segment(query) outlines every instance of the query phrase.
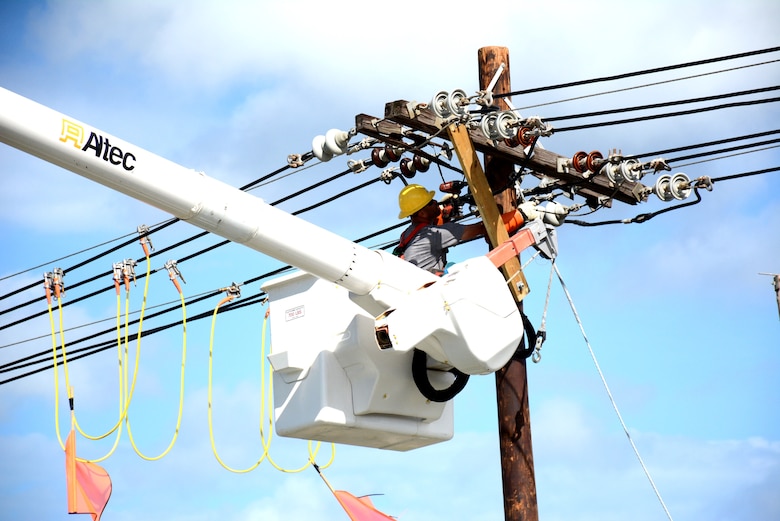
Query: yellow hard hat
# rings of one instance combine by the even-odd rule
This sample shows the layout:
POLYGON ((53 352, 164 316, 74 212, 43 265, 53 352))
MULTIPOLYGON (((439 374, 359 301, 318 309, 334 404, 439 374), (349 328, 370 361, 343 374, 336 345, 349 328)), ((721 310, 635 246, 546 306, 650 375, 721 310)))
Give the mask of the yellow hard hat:
POLYGON ((424 187, 418 184, 411 184, 404 187, 398 195, 400 211, 398 218, 401 219, 409 216, 422 209, 434 198, 435 192, 429 191, 424 187))

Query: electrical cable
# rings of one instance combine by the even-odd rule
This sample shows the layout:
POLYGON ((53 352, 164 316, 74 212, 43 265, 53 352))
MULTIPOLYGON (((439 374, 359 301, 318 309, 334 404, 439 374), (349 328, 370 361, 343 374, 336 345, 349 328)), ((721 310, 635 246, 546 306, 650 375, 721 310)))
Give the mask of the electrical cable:
MULTIPOLYGON (((187 354, 187 321, 185 300, 181 288, 172 274, 171 278, 180 297, 182 313, 182 350, 180 376, 179 400, 176 424, 172 438, 167 447, 159 454, 155 456, 147 456, 137 447, 132 432, 129 416, 126 408, 124 418, 127 429, 128 437, 135 453, 143 459, 149 461, 156 461, 161 459, 169 453, 177 441, 181 425, 183 414, 185 379, 185 373, 187 354)), ((141 351, 141 338, 143 322, 143 310, 140 316, 137 332, 135 366, 132 388, 126 398, 126 405, 129 409, 130 400, 133 397, 141 351)), ((143 299, 142 311, 145 307, 149 280, 148 271, 143 299)), ((125 384, 128 380, 127 347, 126 343, 125 348, 125 384)))
MULTIPOLYGON (((39 362, 31 362, 23 365, 22 362, 26 362, 37 357, 43 356, 46 352, 39 352, 2 365, 0 365, 0 373, 7 372, 12 370, 30 366, 39 362)), ((100 331, 70 342, 70 346, 97 338, 111 332, 112 328, 100 331)), ((214 291, 203 293, 193 297, 188 301, 188 305, 191 305, 219 294, 219 289, 214 291)), ((147 320, 170 312, 180 307, 176 305, 147 316, 147 320)), ((128 322, 128 325, 134 325, 139 323, 139 319, 128 322)), ((82 348, 71 352, 74 353, 83 352, 86 348, 82 348)))
MULTIPOLYGON (((107 255, 123 247, 133 243, 136 239, 131 239, 99 254, 63 270, 68 273, 107 255)), ((95 248, 135 234, 126 234, 126 235, 68 255, 40 265, 0 279, 0 281, 44 266, 57 261, 68 258, 95 248)), ((288 164, 239 188, 239 190, 246 191, 290 168, 288 164)), ((152 226, 155 228, 145 232, 141 236, 147 236, 160 231, 181 220, 174 217, 152 226)), ((0 295, 0 300, 33 288, 39 283, 37 282, 15 290, 6 294, 0 295)), ((93 281, 112 272, 107 272, 82 282, 70 285, 70 288, 74 288, 81 284, 93 281)), ((34 300, 15 307, 8 310, 0 310, 0 315, 38 301, 34 300)), ((210 232, 203 232, 191 238, 184 243, 194 240, 208 234, 210 232)), ((176 246, 172 247, 158 252, 153 253, 152 256, 158 255, 176 246)))
POLYGON ((525 110, 580 100, 639 89, 682 81, 728 72, 764 65, 780 62, 780 60, 771 60, 753 64, 725 69, 705 73, 666 80, 628 87, 579 96, 548 102, 515 108, 515 111, 523 111, 525 110))
MULTIPOLYGON (((268 178, 281 172, 288 169, 290 165, 286 165, 286 166, 269 175, 264 177, 259 180, 249 184, 244 187, 241 188, 243 189, 250 188, 258 183, 264 182, 268 178)), ((218 246, 212 246, 210 249, 217 247, 218 246)), ((399 226, 403 226, 402 222, 399 226)), ((332 200, 336 198, 338 198, 337 197, 330 199, 332 200)), ((313 208, 314 207, 309 207, 309 209, 313 208)), ((304 209, 305 210, 301 210, 301 212, 306 210, 304 209)), ((201 236, 206 234, 205 233, 201 235, 201 236)), ((325 201, 324 203, 329 201, 325 201)), ((188 258, 192 258, 192 255, 191 257, 188 258)), ((288 199, 283 199, 286 200, 288 199)))
MULTIPOLYGON (((109 317, 69 327, 64 330, 66 332, 70 332, 87 327, 94 326, 114 319, 114 317, 109 317)), ((0 345, 0 350, 6 348, 46 338, 50 335, 47 334, 34 337, 30 337, 25 339, 16 341, 6 344, 0 345)), ((151 306, 147 306, 147 310, 155 309, 170 305, 179 302, 179 299, 175 300, 164 302, 151 306)), ((131 315, 136 315, 140 313, 140 309, 137 309, 128 313, 131 315)), ((201 297, 204 294, 194 294, 191 298, 201 297)), ((1 364, 0 369, 1 369, 9 364, 1 364)), ((167 311, 178 308, 178 305, 173 308, 171 308, 167 311)), ((213 297, 213 292, 211 294, 213 297)))
MULTIPOLYGON (((589 227, 616 224, 620 224, 643 223, 658 215, 671 211, 676 210, 699 203, 701 199, 697 186, 693 185, 692 187, 697 200, 665 208, 659 211, 639 214, 633 218, 612 220, 596 222, 589 222, 572 219, 566 219, 566 223, 589 227)), ((710 178, 710 182, 714 183, 717 182, 764 174, 776 171, 780 171, 780 166, 774 167, 715 178, 710 178)))
POLYGON ((780 86, 771 86, 762 88, 701 97, 636 106, 623 108, 589 112, 564 116, 552 117, 548 117, 543 120, 546 122, 550 122, 599 116, 630 112, 634 111, 647 110, 659 108, 712 101, 729 98, 768 92, 780 90, 780 86))
POLYGON ((611 76, 600 77, 548 86, 514 91, 507 93, 494 93, 493 98, 500 98, 571 87, 603 82, 618 80, 627 78, 679 69, 684 68, 753 56, 780 51, 780 47, 773 47, 764 49, 701 60, 683 63, 675 65, 661 67, 620 74, 611 76))
MULTIPOLYGON (((135 242, 137 238, 133 238, 85 260, 63 270, 65 273, 69 273, 83 266, 101 258, 109 254, 135 242)), ((1 296, 0 300, 33 288, 41 282, 35 282, 21 288, 19 288, 1 296)), ((148 232, 144 232, 143 236, 159 231, 178 221, 179 220, 174 218, 162 222, 157 225, 155 229, 148 232)), ((0 315, 4 314, 37 301, 33 300, 9 309, 0 310, 0 315)), ((67 258, 100 246, 99 245, 62 257, 67 258)), ((26 270, 22 273, 50 264, 46 263, 39 266, 26 270)), ((109 272, 96 277, 98 278, 111 273, 109 272)), ((88 281, 96 280, 94 278, 88 281)), ((122 237, 127 237, 129 234, 122 237)), ((107 241, 109 243, 114 241, 107 241)), ((75 287, 74 285, 69 287, 75 287)))
MULTIPOLYGON (((9 372, 36 365, 42 361, 33 359, 48 355, 46 350, 16 360, 11 362, 0 365, 0 373, 9 372)), ((71 356, 71 361, 102 352, 110 347, 103 343, 82 348, 72 351, 71 354, 79 354, 89 350, 86 354, 75 357, 71 356)), ((293 269, 292 266, 287 265, 247 280, 240 284, 242 286, 249 285, 269 277, 276 276, 293 269)), ((383 234, 406 226, 407 222, 401 222, 384 228, 352 241, 359 244, 383 234)), ((187 300, 186 305, 192 306, 196 303, 213 297, 222 291, 217 290, 202 293, 187 300)), ((70 342, 71 346, 96 338, 112 331, 114 329, 106 329, 70 342)), ((47 367, 0 381, 0 385, 47 370, 47 367)), ((178 306, 173 306, 147 316, 147 320, 174 311, 178 306)), ((219 312, 242 307, 256 302, 248 302, 245 298, 243 302, 235 303, 228 308, 222 307, 219 312)), ((178 325, 180 321, 163 327, 150 330, 149 335, 178 325)), ((395 240, 381 249, 386 249, 395 245, 399 241, 395 240)), ((190 319, 191 323, 204 317, 203 314, 190 319)), ((135 325, 139 320, 133 320, 128 325, 135 325)), ((266 294, 262 294, 253 298, 260 298, 266 294)), ((147 335, 146 331, 142 336, 147 335)))
MULTIPOLYGON (((14 277, 46 266, 92 250, 97 248, 136 234, 137 233, 133 232, 98 244, 72 253, 32 267, 0 278, 0 282, 14 277)), ((28 286, 28 287, 15 290, 13 293, 0 295, 0 301, 12 295, 33 287, 35 286, 28 286)))
POLYGON ((562 276, 555 260, 553 258, 552 263, 562 288, 566 296, 577 323, 582 334, 589 352, 609 399, 627 438, 633 450, 661 505, 669 520, 673 521, 672 517, 641 456, 626 425, 601 369, 593 349, 588 339, 583 326, 567 287, 563 280, 562 276))
POLYGON ((634 158, 660 156, 671 153, 712 146, 760 137, 763 137, 780 133, 780 129, 773 130, 724 139, 717 140, 667 149, 634 155, 624 156, 627 158, 634 158))
MULTIPOLYGON (((335 195, 324 200, 291 213, 293 215, 298 215, 312 210, 379 181, 382 177, 378 177, 372 180, 335 195)), ((207 230, 166 247, 155 251, 151 256, 156 256, 210 234, 207 230)), ((179 259, 180 263, 228 244, 231 240, 224 240, 209 247, 179 259)), ((0 331, 43 315, 45 311, 42 311, 0 326, 0 331)), ((71 305, 99 294, 112 288, 109 286, 69 301, 64 305, 71 305)), ((39 297, 0 311, 0 315, 13 311, 40 301, 39 297)), ((73 284, 69 286, 71 290, 82 285, 96 280, 112 273, 110 270, 85 280, 73 284)), ((335 179, 352 170, 348 170, 315 185, 320 186, 335 179)), ((275 202, 271 206, 279 203, 275 202)), ((304 192, 299 192, 298 195, 304 192)))
MULTIPOLYGON (((666 159, 667 163, 673 163, 696 158, 727 153, 776 143, 780 143, 780 138, 768 140, 731 147, 721 149, 714 151, 693 154, 666 159)), ((767 147, 771 149, 775 147, 767 147)))
MULTIPOLYGON (((81 348, 79 356, 70 356, 70 362, 93 355, 111 348, 114 344, 113 340, 85 348, 81 348)), ((219 311, 220 313, 229 311, 261 302, 265 296, 264 293, 250 298, 231 306, 223 306, 219 311)), ((4 380, 0 381, 0 385, 12 382, 50 369, 50 367, 43 367, 23 374, 17 375, 4 380)), ((175 322, 144 331, 141 336, 142 337, 153 334, 181 325, 181 321, 175 322)), ((192 323, 205 318, 209 318, 213 313, 208 311, 187 318, 188 323, 192 323)), ((59 366, 63 364, 62 358, 58 363, 55 354, 55 365, 59 366)))
MULTIPOLYGON (((48 355, 47 351, 43 351, 0 365, 0 373, 16 370, 38 364, 40 361, 29 361, 35 358, 48 355)), ((244 281, 240 286, 248 285, 270 277, 279 275, 294 268, 290 265, 286 265, 244 281)), ((401 222, 384 228, 354 240, 353 242, 360 244, 370 239, 383 234, 406 226, 407 222, 401 222)), ((185 304, 191 306, 196 303, 213 297, 221 292, 220 290, 208 291, 192 297, 185 304)), ((112 329, 106 329, 74 341, 70 342, 70 346, 96 338, 112 331, 112 329)), ((173 306, 147 316, 147 320, 174 311, 178 306, 173 306)), ((72 354, 84 352, 95 347, 101 347, 95 353, 105 350, 104 346, 97 345, 79 349, 72 352, 72 354)), ((384 249, 394 246, 397 241, 388 245, 384 249)), ((139 320, 129 322, 130 325, 135 325, 139 320)), ((0 384, 12 381, 16 378, 0 382, 0 384)), ((36 371, 22 376, 28 376, 41 371, 36 371)))
POLYGON ((562 132, 580 130, 608 126, 632 123, 685 115, 688 115, 730 108, 756 105, 780 101, 780 97, 740 102, 736 102, 701 108, 682 111, 651 115, 628 119, 588 124, 559 128, 555 128, 554 132, 562 132))

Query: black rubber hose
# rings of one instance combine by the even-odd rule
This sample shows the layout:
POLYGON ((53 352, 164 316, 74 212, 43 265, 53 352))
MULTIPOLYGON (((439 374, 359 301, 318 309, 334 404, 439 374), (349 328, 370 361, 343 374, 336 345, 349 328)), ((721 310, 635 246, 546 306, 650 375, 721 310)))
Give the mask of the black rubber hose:
POLYGON ((448 371, 455 375, 455 379, 451 385, 445 389, 435 389, 428 378, 427 360, 428 356, 424 351, 415 348, 412 363, 412 373, 413 379, 418 389, 424 397, 433 402, 445 402, 452 399, 465 388, 470 376, 454 368, 448 371))

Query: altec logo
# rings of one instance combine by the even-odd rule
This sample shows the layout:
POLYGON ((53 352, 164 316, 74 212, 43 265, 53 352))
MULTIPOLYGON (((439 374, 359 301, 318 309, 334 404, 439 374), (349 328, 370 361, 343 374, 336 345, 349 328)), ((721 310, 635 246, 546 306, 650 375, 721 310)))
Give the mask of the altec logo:
POLYGON ((135 155, 129 152, 122 151, 119 147, 111 145, 109 139, 95 133, 91 132, 85 143, 85 131, 82 126, 69 120, 62 119, 62 131, 59 140, 64 143, 71 141, 74 147, 84 151, 93 150, 96 157, 101 159, 114 165, 121 165, 124 170, 128 171, 132 171, 135 167, 134 163, 136 159, 135 155))

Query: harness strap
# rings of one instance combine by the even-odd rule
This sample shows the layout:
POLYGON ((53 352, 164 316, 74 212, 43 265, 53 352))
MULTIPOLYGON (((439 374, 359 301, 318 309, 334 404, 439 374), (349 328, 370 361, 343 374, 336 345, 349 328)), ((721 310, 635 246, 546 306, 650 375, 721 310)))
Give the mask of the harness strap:
POLYGON ((403 258, 403 254, 410 241, 425 227, 430 225, 426 223, 418 223, 416 227, 407 235, 402 234, 401 239, 399 243, 393 251, 393 254, 403 258))

